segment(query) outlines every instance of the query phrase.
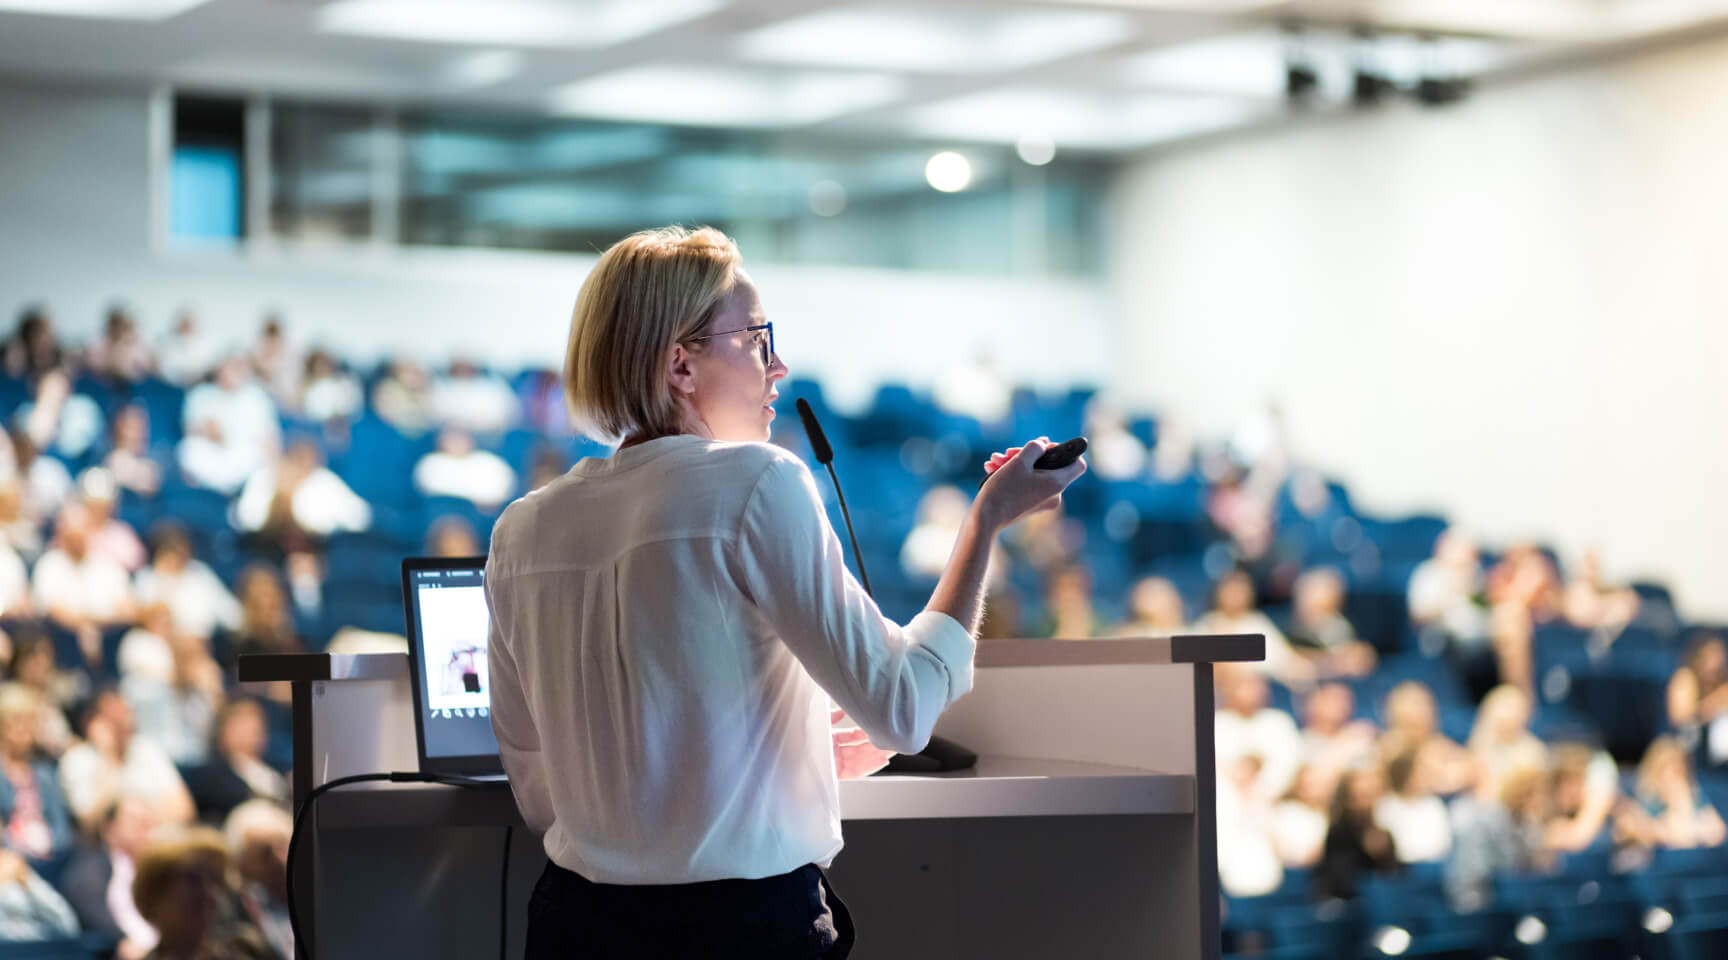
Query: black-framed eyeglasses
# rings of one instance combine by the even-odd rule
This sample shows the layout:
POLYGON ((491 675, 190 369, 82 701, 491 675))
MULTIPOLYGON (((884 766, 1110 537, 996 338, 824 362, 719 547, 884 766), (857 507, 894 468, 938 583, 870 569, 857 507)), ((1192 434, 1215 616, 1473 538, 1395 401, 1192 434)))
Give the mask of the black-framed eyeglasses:
POLYGON ((693 337, 683 338, 687 342, 697 342, 741 332, 747 332, 766 331, 767 336, 760 344, 762 362, 765 368, 771 365, 775 353, 773 327, 772 321, 764 324, 750 326, 693 337))

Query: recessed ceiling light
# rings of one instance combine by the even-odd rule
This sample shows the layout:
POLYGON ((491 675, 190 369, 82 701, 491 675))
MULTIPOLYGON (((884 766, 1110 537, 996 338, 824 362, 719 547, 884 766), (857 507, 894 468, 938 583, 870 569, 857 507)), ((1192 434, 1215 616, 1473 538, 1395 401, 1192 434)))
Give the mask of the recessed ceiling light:
POLYGON ((1027 130, 1036 130, 1054 143, 1098 149, 1134 148, 1238 125, 1271 111, 1271 105, 1239 98, 1181 95, 1099 95, 1030 88, 1008 88, 956 98, 913 110, 908 124, 915 134, 997 142, 1018 145, 1027 130))
POLYGON ((324 32, 375 36, 416 41, 484 45, 589 48, 606 46, 705 14, 721 6, 724 0, 656 0, 652 3, 633 0, 391 0, 340 0, 317 9, 317 27, 324 32))
POLYGON ((1016 142, 1016 152, 1023 162, 1035 166, 1046 165, 1053 160, 1055 153, 1055 143, 1049 136, 1040 132, 1029 132, 1021 135, 1016 142))
POLYGON ((548 103, 554 113, 709 126, 787 126, 814 122, 884 103, 901 95, 905 82, 889 74, 799 71, 766 73, 707 67, 661 64, 627 68, 580 81, 555 90, 548 103))
POLYGON ((519 50, 498 49, 475 52, 455 59, 442 71, 442 78, 448 86, 460 89, 476 89, 496 85, 520 73, 524 57, 519 50))
POLYGON ((160 20, 170 18, 209 1, 207 0, 0 0, 0 12, 11 12, 71 17, 132 20, 160 20))
POLYGON ((972 173, 970 162, 962 154, 952 151, 942 151, 931 156, 925 166, 926 180, 932 188, 942 192, 957 192, 963 190, 971 183, 972 173))
POLYGON ((818 12, 777 23, 742 35, 737 48, 743 58, 768 62, 948 73, 982 72, 1013 69, 1095 49, 1126 39, 1135 29, 1129 17, 1114 12, 1030 10, 1007 12, 929 10, 920 8, 871 6, 818 12))

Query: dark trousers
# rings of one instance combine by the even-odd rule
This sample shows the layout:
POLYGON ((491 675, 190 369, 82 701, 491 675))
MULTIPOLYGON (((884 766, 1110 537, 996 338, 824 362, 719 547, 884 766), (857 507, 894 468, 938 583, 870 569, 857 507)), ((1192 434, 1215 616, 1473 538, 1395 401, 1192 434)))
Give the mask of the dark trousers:
POLYGON ((724 880, 664 886, 598 884, 549 862, 529 900, 525 958, 529 960, 691 960, 845 960, 853 941, 852 919, 818 867, 810 864, 786 874, 755 880, 724 880))

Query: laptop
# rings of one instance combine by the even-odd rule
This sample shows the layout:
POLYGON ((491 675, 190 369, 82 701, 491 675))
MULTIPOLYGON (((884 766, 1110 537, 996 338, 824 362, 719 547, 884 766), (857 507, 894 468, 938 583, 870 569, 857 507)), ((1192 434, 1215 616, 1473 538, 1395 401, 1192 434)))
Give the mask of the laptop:
POLYGON ((490 720, 490 689, 488 679, 489 612, 484 593, 484 558, 410 558, 403 560, 401 571, 420 773, 499 781, 505 778, 490 720))

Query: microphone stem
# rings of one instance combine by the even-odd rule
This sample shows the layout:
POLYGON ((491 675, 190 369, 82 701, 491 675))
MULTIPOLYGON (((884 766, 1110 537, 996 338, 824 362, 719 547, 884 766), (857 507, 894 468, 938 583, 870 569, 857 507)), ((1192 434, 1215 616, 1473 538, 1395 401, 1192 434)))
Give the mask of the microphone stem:
POLYGON ((852 546, 857 567, 859 578, 867 594, 873 598, 873 594, 850 516, 848 508, 835 471, 830 460, 826 465, 835 489, 852 546))

